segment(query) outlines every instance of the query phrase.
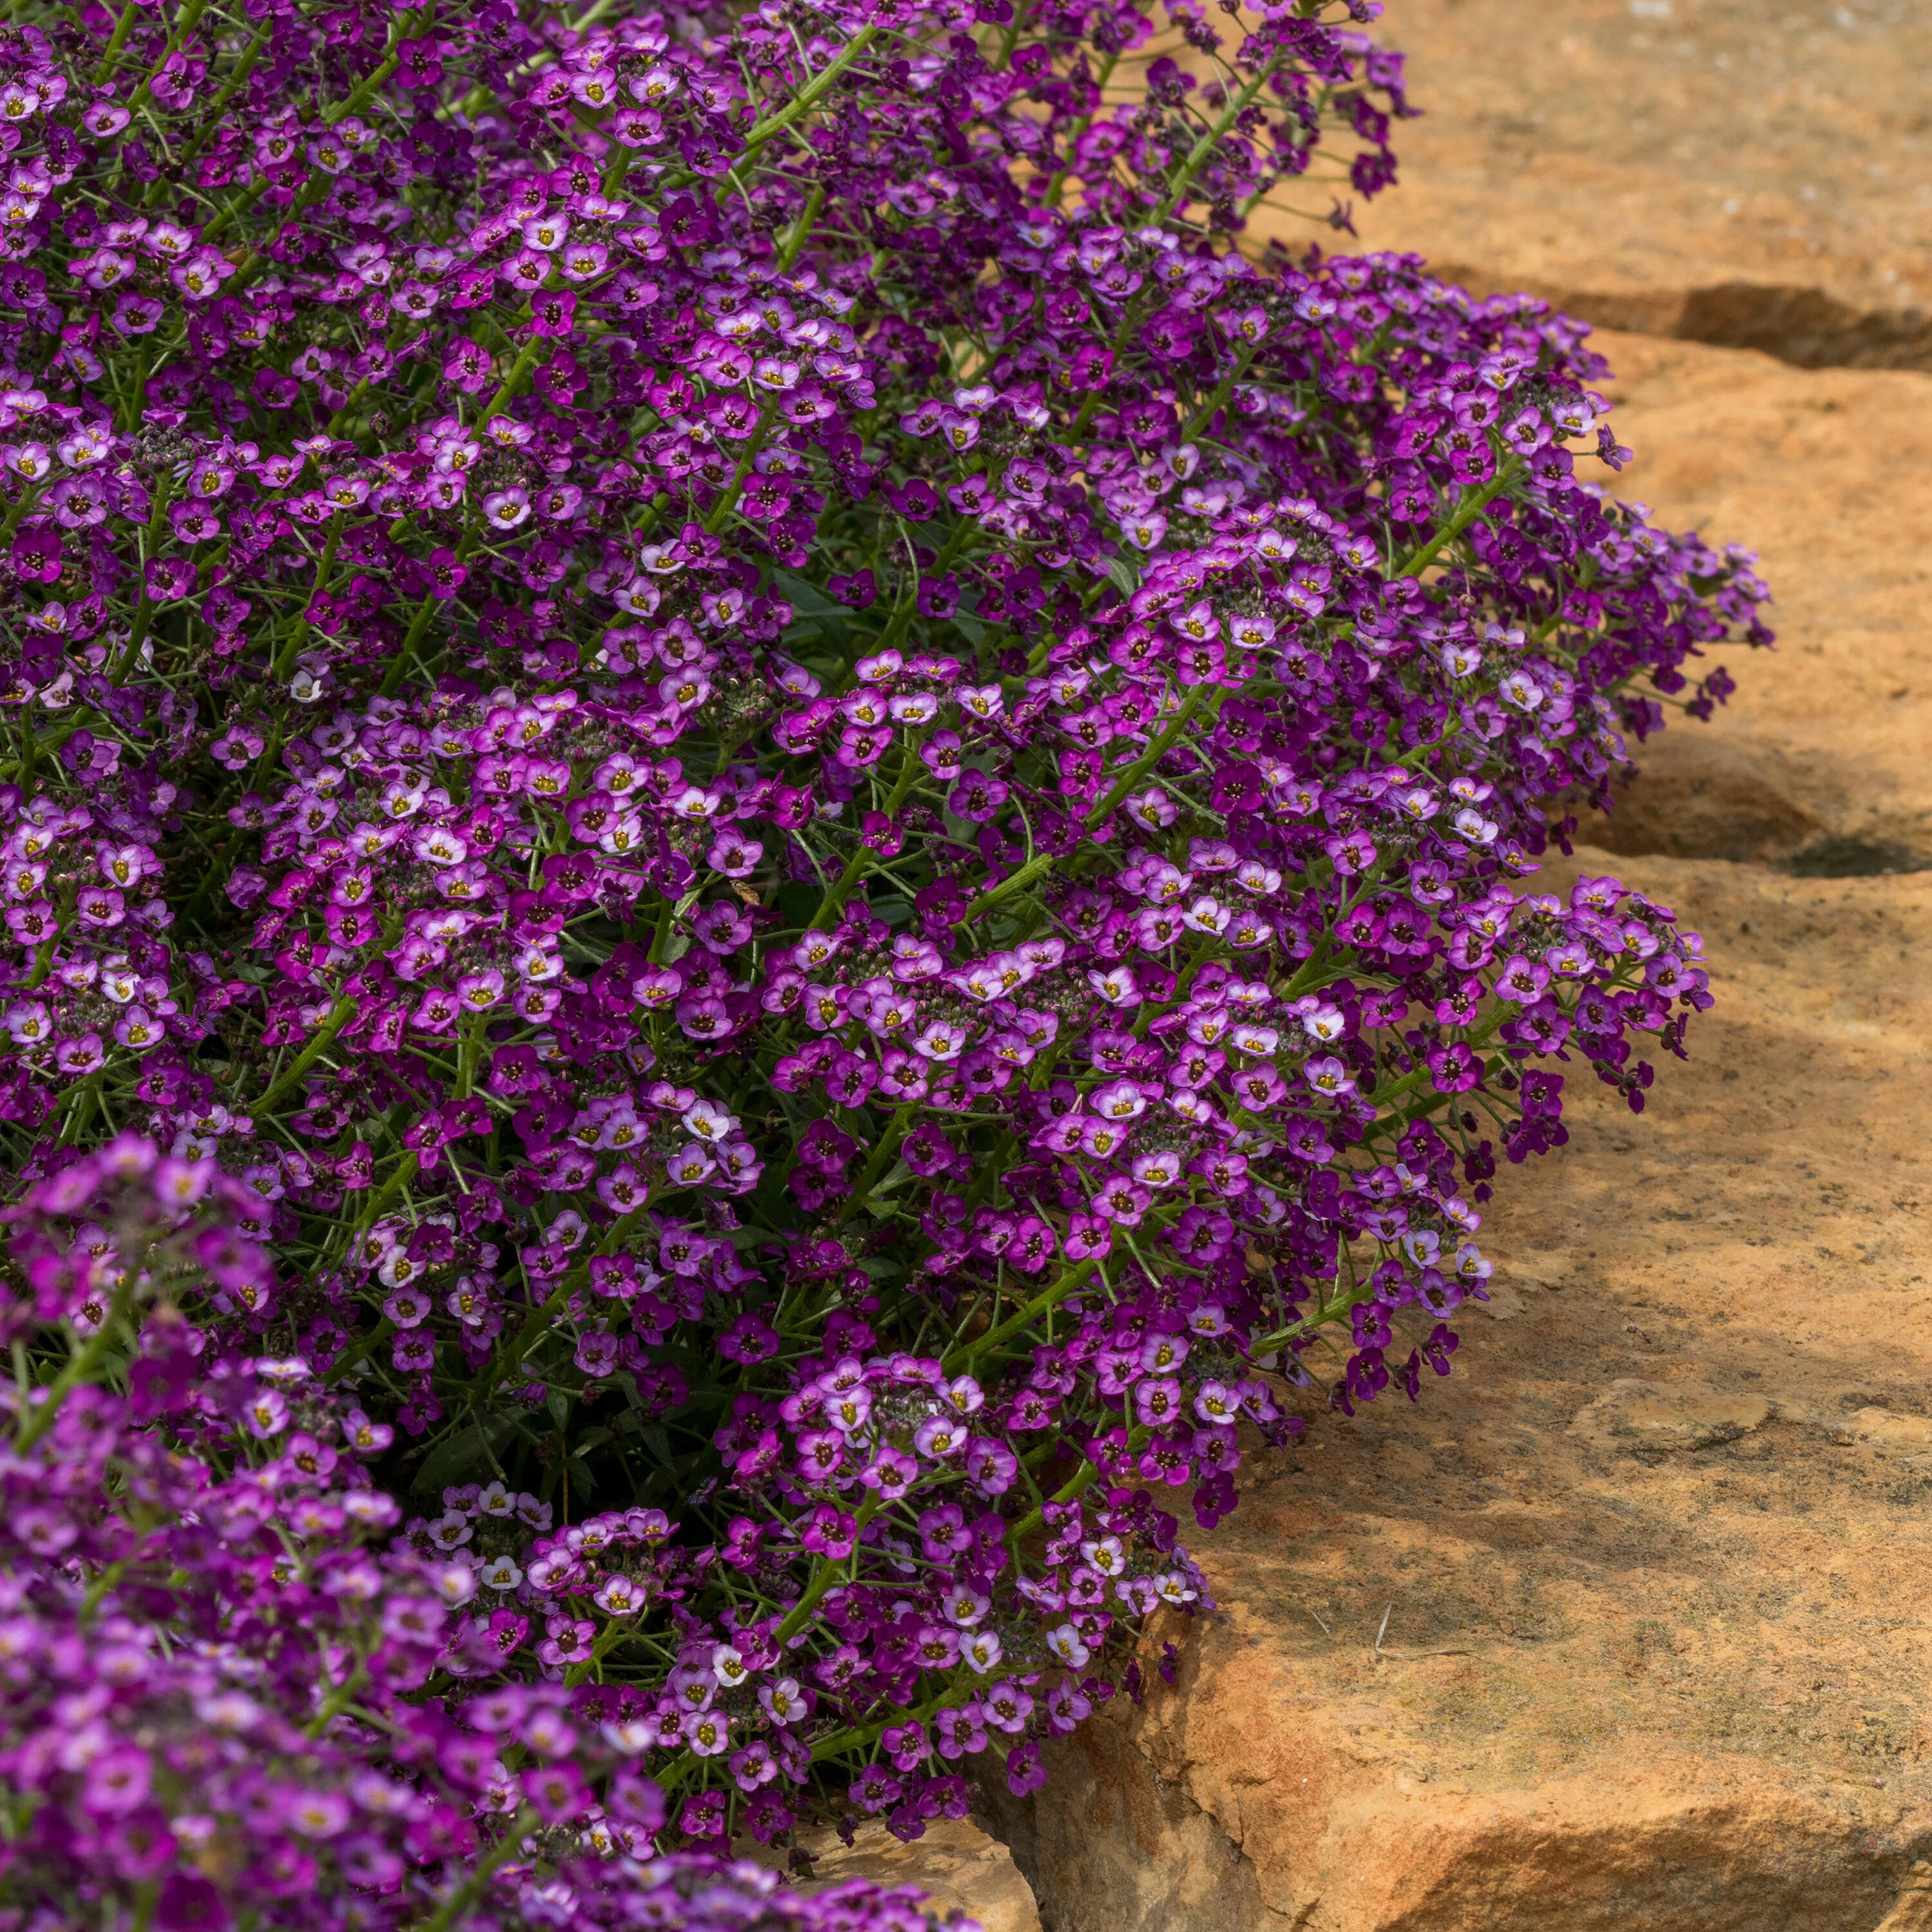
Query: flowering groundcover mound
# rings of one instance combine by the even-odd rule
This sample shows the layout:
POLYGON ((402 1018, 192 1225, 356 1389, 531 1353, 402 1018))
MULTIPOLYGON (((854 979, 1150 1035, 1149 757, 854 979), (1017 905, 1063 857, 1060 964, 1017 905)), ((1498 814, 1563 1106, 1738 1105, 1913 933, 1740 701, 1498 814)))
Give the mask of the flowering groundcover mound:
POLYGON ((1303 0, 1214 25, 1190 4, 768 4, 713 15, 466 0, 424 7, 80 1, 0 28, 0 396, 6 490, 4 1126, 14 1197, 0 1590, 0 1891, 11 1926, 916 1925, 910 1896, 850 1887, 802 1900, 728 1849, 874 1813, 904 1837, 967 1806, 966 1762, 988 1751, 1016 1792, 1039 1782, 1040 1743, 1138 1682, 1147 1620, 1202 1600, 1176 1516, 1226 1514, 1243 1456, 1289 1438, 1308 1400, 1350 1406, 1449 1371, 1456 1310, 1490 1272, 1473 1238, 1498 1168, 1560 1143, 1564 1079, 1587 1066, 1636 1108, 1708 994, 1694 934, 1612 879, 1538 893, 1535 858, 1670 703, 1706 716, 1730 680, 1684 667, 1726 638, 1767 643, 1748 556, 1658 531, 1577 470, 1620 460, 1582 330, 1525 298, 1473 302, 1406 259, 1239 247, 1248 214, 1330 173, 1366 195, 1391 180, 1401 65, 1360 32, 1374 8, 1303 0))

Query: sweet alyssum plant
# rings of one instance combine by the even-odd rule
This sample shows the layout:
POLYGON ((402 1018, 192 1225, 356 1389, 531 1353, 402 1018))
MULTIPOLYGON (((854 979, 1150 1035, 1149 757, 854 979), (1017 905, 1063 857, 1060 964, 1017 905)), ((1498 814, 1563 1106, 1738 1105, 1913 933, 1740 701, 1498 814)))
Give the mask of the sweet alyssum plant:
POLYGON ((386 1923, 754 1926, 777 1932, 926 1932, 928 1920, 910 1894, 847 1886, 803 1902, 759 1870, 700 1855, 648 1858, 664 1800, 635 1770, 636 1727, 602 1687, 565 1678, 524 1682, 500 1610, 480 1617, 471 1570, 392 1539, 401 1510, 368 1476, 391 1431, 320 1383, 304 1361, 221 1352, 172 1305, 190 1285, 268 1283, 274 1264, 243 1228, 260 1204, 240 1184, 128 1134, 31 1192, 16 1216, 27 1293, 5 1309, 10 1329, 24 1341, 100 1284, 98 1256, 112 1245, 109 1293, 158 1298, 117 1390, 89 1379, 114 1328, 82 1318, 77 1366, 38 1403, 10 1400, 0 1648, 10 1830, 3 1880, 13 1925, 134 1922, 166 1928, 386 1923), (424 1693, 454 1667, 466 1694, 458 1702, 424 1693), (89 1229, 77 1247, 58 1232, 77 1213, 89 1229), (525 1832, 500 1831, 520 1810, 525 1832))
POLYGON ((1125 1686, 1147 1619, 1202 1598, 1176 1518, 1231 1510, 1241 1460, 1300 1426, 1289 1409, 1448 1373, 1457 1307, 1490 1272, 1474 1239, 1497 1167, 1559 1144, 1564 1079, 1587 1065, 1634 1107, 1706 992, 1694 934, 1610 878, 1538 892, 1535 856, 1671 703, 1706 713, 1730 680, 1684 667, 1728 637, 1766 642, 1748 556, 1660 532, 1579 470, 1620 460, 1582 331, 1526 298, 1472 302, 1406 257, 1294 256, 1246 239, 1255 210, 1386 183, 1401 68, 1363 34, 1366 0, 1232 14, 1003 0, 676 10, 452 0, 428 5, 76 2, 0 28, 0 462, 5 472, 4 1123, 19 1202, 1 1690, 7 1800, 0 1881, 36 1924, 898 1924, 913 1908, 887 1894, 803 1904, 703 1850, 873 1814, 904 1836, 964 1805, 973 1760, 1031 1789, 1042 1744, 1125 1686))

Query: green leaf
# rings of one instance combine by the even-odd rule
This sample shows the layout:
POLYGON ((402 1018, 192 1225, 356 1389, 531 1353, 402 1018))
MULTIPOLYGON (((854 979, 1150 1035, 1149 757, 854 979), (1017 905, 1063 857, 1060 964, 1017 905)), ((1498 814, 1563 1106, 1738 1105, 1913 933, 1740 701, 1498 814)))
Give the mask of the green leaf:
POLYGON ((802 928, 809 922, 823 896, 821 890, 814 881, 788 880, 779 884, 776 896, 778 908, 788 926, 802 928))
POLYGON ((770 587, 792 605, 796 613, 802 617, 830 617, 847 619, 857 616, 856 610, 831 601, 820 588, 788 571, 775 567, 771 572, 770 587))
POLYGON ((411 1483, 412 1492, 436 1492, 458 1481, 488 1461, 488 1453, 514 1425, 506 1420, 486 1424, 472 1424, 459 1430, 428 1455, 411 1483))

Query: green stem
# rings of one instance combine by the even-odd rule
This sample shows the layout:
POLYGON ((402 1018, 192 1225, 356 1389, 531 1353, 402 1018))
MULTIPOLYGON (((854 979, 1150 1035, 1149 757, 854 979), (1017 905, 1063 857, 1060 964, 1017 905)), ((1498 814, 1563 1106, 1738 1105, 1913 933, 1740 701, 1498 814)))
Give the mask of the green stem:
POLYGON ((1202 167, 1204 166, 1222 140, 1286 57, 1278 52, 1265 62, 1245 87, 1228 104, 1220 118, 1197 140, 1157 213, 1156 220, 1171 215, 1186 200, 1186 191, 1202 167))
MULTIPOLYGON (((567 1274, 543 1302, 532 1310, 508 1350, 496 1349, 485 1374, 468 1386, 464 1414, 474 1413, 512 1370, 519 1367, 548 1325, 568 1304, 572 1295, 587 1288, 591 1278, 588 1259, 567 1274)), ((644 1222, 658 1198, 656 1194, 612 1223, 597 1249, 598 1256, 612 1254, 644 1222)))
MULTIPOLYGON (((382 695, 391 695, 398 688, 414 660, 414 654, 440 605, 445 601, 432 592, 424 596, 411 621, 410 628, 384 676, 380 689, 382 695)), ((466 533, 456 548, 455 559, 459 564, 465 561, 472 552, 478 539, 474 532, 466 533)))
POLYGON ((738 160, 740 164, 810 110, 864 50, 880 30, 871 26, 860 29, 848 44, 846 48, 806 86, 787 107, 753 128, 747 138, 746 146, 738 160))
POLYGON ((840 1226, 864 1204, 871 1190, 884 1174, 910 1125, 918 1103, 908 1101, 896 1110, 866 1166, 851 1190, 835 1224, 840 1226))
POLYGON ((356 1692, 368 1679, 366 1660, 358 1659, 353 1670, 322 1704, 304 1731, 306 1736, 312 1739, 320 1737, 335 1718, 348 1707, 356 1692))
POLYGON ((272 680, 278 685, 290 676, 310 627, 308 612, 325 589, 333 566, 346 519, 346 512, 339 510, 332 517, 322 556, 318 561, 308 596, 289 638, 276 657, 271 671, 272 680))
MULTIPOLYGON (((814 1571, 801 1598, 780 1625, 774 1640, 781 1648, 802 1630, 819 1602, 841 1576, 843 1562, 820 1557, 814 1564, 814 1571)), ((861 1504, 856 1518, 855 1538, 866 1528, 881 1505, 876 1493, 861 1504)))
POLYGON ((394 1170, 372 1196, 358 1220, 356 1232, 349 1244, 351 1251, 391 1202, 415 1177, 420 1166, 420 1154, 415 1149, 405 1149, 394 1170))
POLYGON ((97 87, 105 83, 110 76, 116 61, 141 10, 140 0, 129 0, 117 21, 94 77, 97 87))
POLYGON ((1053 855, 1042 854, 1035 856, 974 901, 958 925, 962 928, 974 923, 982 914, 998 903, 1022 892, 1052 869, 1057 862, 1053 855))
POLYGON ((943 1360, 949 1374, 968 1368, 1016 1334, 1021 1333, 1076 1291, 1099 1269, 1098 1258, 1090 1258, 1064 1270, 1057 1281, 1004 1322, 992 1327, 973 1342, 948 1352, 943 1360))
POLYGON ((42 944, 36 955, 34 965, 22 990, 30 994, 37 990, 50 976, 53 955, 59 938, 64 934, 64 925, 58 933, 42 944))
MULTIPOLYGON (((246 82, 271 37, 271 23, 265 22, 245 49, 227 80, 201 111, 207 116, 207 125, 176 162, 176 172, 182 174, 219 134, 224 124, 222 111, 234 94, 246 82)), ((154 184, 158 189, 164 177, 154 184)))
POLYGON ((344 995, 339 1000, 291 1066, 255 1101, 250 1111, 256 1118, 265 1116, 297 1085, 337 1035, 358 1011, 358 1001, 352 996, 344 995))
MULTIPOLYGON (((816 1558, 805 1591, 776 1633, 776 1641, 782 1648, 803 1629, 812 1614, 828 1591, 845 1576, 846 1562, 821 1556, 816 1558)), ((688 1750, 657 1773, 658 1783, 668 1792, 675 1790, 693 1762, 688 1750)), ((881 1505, 876 1494, 862 1504, 856 1519, 855 1538, 873 1518, 881 1505)), ((812 1754, 816 1762, 827 1748, 823 1745, 812 1754)))
MULTIPOLYGON (((1092 1462, 1083 1460, 1075 1474, 1056 1492, 1052 1501, 1058 1503, 1072 1500, 1097 1480, 1101 1472, 1092 1462)), ((1018 1542, 1044 1522, 1043 1510, 1037 1508, 1013 1522, 1007 1533, 1009 1547, 1016 1547, 1018 1542)))
POLYGON ((326 1373, 326 1380, 334 1383, 375 1351, 386 1340, 395 1333, 395 1324, 392 1318, 385 1316, 376 1326, 332 1360, 326 1373))
MULTIPOLYGON (((1141 778, 1170 750, 1204 703, 1218 710, 1220 697, 1210 695, 1215 688, 1204 683, 1196 686, 1162 732, 1140 757, 1128 766, 1102 802, 1084 814, 1083 827, 1090 832, 1111 815, 1141 778)), ((1039 854, 974 902, 960 925, 963 927, 974 922, 989 908, 1024 890, 1062 862, 1055 855, 1039 854)))
POLYGON ((825 200, 826 190, 823 182, 815 182, 808 193, 806 205, 788 232, 776 259, 776 268, 781 274, 790 270, 825 200))
POLYGON ((141 1270, 127 1264, 111 1304, 99 1327, 48 1388, 44 1400, 25 1412, 15 1439, 16 1452, 28 1449, 52 1426, 68 1394, 76 1387, 92 1379, 100 1366, 131 1308, 141 1270))
POLYGON ((30 484, 24 484, 21 495, 10 507, 3 524, 0 524, 0 543, 10 540, 26 512, 40 501, 43 491, 30 484))
MULTIPOLYGON (((114 682, 123 683, 131 674, 150 628, 154 606, 146 586, 145 573, 128 640, 115 669, 114 682)), ((157 478, 149 521, 146 528, 142 549, 144 559, 152 555, 172 492, 170 479, 164 475, 157 478)), ((143 373, 137 397, 145 391, 148 374, 143 373)))
POLYGON ((616 199, 620 196, 633 158, 633 150, 614 142, 602 178, 602 192, 607 199, 616 199))
POLYGON ((358 112, 389 79, 401 63, 398 48, 400 40, 412 32, 418 31, 424 23, 424 16, 406 13, 392 28, 392 37, 386 58, 340 104, 322 110, 321 118, 325 124, 331 125, 358 112))
MULTIPOLYGON (((212 217, 202 230, 204 242, 212 241, 222 230, 252 207, 266 193, 269 183, 265 179, 249 188, 212 217)), ((298 212, 306 205, 299 194, 293 209, 298 212)), ((246 261, 240 266, 246 272, 246 261)), ((253 261, 252 254, 246 260, 253 261)))
POLYGON ((452 1891, 436 1911, 417 1928, 417 1932, 446 1932, 467 1914, 470 1908, 484 1893, 499 1869, 517 1854, 524 1838, 537 1829, 540 1821, 534 1808, 526 1804, 514 1815, 499 1843, 475 1866, 464 1883, 452 1891))
POLYGON ((1472 526, 1489 503, 1503 492, 1514 480, 1520 465, 1514 460, 1506 460, 1489 483, 1466 493, 1449 520, 1425 544, 1397 567, 1394 574, 1398 576, 1416 576, 1432 562, 1445 545, 1456 539, 1472 526))
POLYGON ((479 1013, 473 1016, 469 1025, 465 1029, 459 1050, 454 1097, 460 1100, 467 1099, 473 1090, 475 1078, 485 1037, 488 1015, 479 1013))
POLYGON ((525 344, 512 368, 482 412, 479 421, 485 424, 520 393, 538 358, 545 352, 545 338, 533 336, 525 344))
MULTIPOLYGON (((1108 370, 1116 366, 1142 318, 1146 298, 1137 298, 1130 302, 1122 316, 1120 326, 1108 345, 1108 370)), ((1108 391, 1107 380, 1096 380, 1088 390, 1068 435, 1069 442, 1077 442, 1084 433, 1108 391)))
MULTIPOLYGON (((822 928, 826 920, 836 915, 868 868, 872 850, 862 843, 845 866, 839 878, 828 888, 810 923, 812 928, 822 928)), ((925 735, 923 730, 916 732, 904 745, 901 771, 883 808, 884 814, 890 820, 902 806, 916 779, 920 768, 919 749, 925 735)))
POLYGON ((731 481, 704 519, 704 527, 708 534, 716 535, 723 527, 739 500, 776 415, 776 404, 763 410, 731 481))
MULTIPOLYGON (((1125 771, 1101 802, 1087 814, 1083 822, 1088 830, 1093 830, 1109 817, 1142 778, 1176 742, 1198 710, 1210 701, 1210 693, 1216 688, 1204 682, 1195 686, 1164 731, 1125 771)), ((1213 707, 1218 710, 1219 698, 1211 699, 1213 707)))
POLYGON ((1452 720, 1450 728, 1438 738, 1418 746, 1394 761, 1408 769, 1418 769, 1437 752, 1451 743, 1460 734, 1462 728, 1460 722, 1452 720))
POLYGON ((1181 431, 1180 442, 1186 443, 1205 428, 1218 411, 1225 406, 1235 385, 1246 373, 1258 352, 1260 344, 1251 342, 1244 346, 1231 372, 1219 383, 1203 405, 1195 413, 1181 431))

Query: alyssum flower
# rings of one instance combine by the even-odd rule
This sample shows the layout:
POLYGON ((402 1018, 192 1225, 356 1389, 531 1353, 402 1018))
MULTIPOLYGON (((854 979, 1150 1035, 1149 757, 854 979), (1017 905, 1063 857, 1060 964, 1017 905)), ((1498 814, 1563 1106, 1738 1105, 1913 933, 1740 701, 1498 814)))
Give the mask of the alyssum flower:
POLYGON ((1457 1310, 1490 1274, 1476 1237, 1499 1167, 1561 1144, 1564 1081, 1586 1065, 1635 1108, 1708 994, 1695 934, 1613 879, 1540 891, 1536 862, 1672 705, 1706 716, 1731 680, 1693 662, 1727 640, 1768 643, 1749 555, 1660 531, 1579 470, 1622 461, 1584 330, 1525 297, 1473 301, 1408 258, 1256 246, 1247 219, 1319 179, 1384 186, 1402 67, 1366 36, 1366 0, 1242 16, 1004 0, 566 14, 529 0, 376 11, 295 2, 254 20, 98 8, 0 27, 0 490, 5 507, 0 1115, 19 1202, 4 1727, 11 1810, 0 1884, 35 1910, 143 1924, 910 1922, 893 1895, 802 1903, 724 1859, 728 1839, 877 1814, 904 1837, 966 1805, 968 1758, 997 1744, 1016 1790, 1041 1780, 1041 1746, 1125 1690, 1149 1618, 1205 1600, 1176 1520, 1232 1510, 1242 1461, 1292 1434, 1311 1400, 1350 1406, 1450 1370, 1457 1310))

